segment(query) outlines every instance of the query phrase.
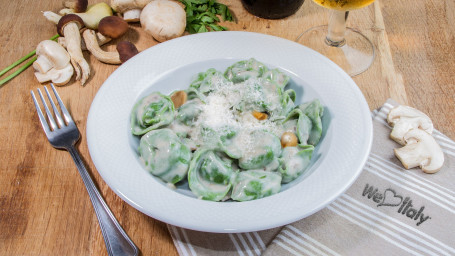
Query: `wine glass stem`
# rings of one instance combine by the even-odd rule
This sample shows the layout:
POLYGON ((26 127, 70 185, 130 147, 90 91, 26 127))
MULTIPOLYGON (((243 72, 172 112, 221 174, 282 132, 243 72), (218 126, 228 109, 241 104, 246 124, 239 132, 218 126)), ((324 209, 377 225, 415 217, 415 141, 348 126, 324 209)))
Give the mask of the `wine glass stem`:
POLYGON ((340 47, 344 45, 345 43, 345 37, 344 39, 346 28, 346 22, 348 15, 349 12, 345 11, 340 11, 331 9, 330 12, 328 28, 328 33, 325 41, 327 45, 334 47, 340 47))

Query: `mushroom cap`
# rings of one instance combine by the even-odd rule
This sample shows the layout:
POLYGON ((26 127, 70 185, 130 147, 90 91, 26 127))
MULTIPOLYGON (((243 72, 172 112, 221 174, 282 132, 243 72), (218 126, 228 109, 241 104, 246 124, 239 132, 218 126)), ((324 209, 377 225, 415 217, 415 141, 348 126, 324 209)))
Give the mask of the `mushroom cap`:
POLYGON ((119 54, 121 62, 123 63, 135 55, 139 53, 139 52, 135 46, 135 45, 130 42, 126 41, 122 41, 117 44, 116 48, 119 54))
POLYGON ((433 132, 433 124, 431 120, 427 115, 420 111, 414 108, 408 106, 400 105, 392 109, 391 109, 387 117, 387 121, 393 128, 390 137, 401 145, 405 145, 404 139, 404 135, 410 130, 414 128, 418 128, 423 130, 430 134, 433 132))
POLYGON ((438 171, 442 168, 444 161, 444 155, 439 145, 436 141, 432 135, 420 129, 414 128, 405 134, 404 140, 405 139, 406 144, 403 148, 394 149, 394 152, 397 158, 402 162, 403 166, 407 169, 413 168, 418 166, 426 173, 434 173, 438 171))
POLYGON ((66 15, 65 15, 61 18, 60 19, 57 25, 57 31, 60 36, 64 36, 64 27, 71 22, 76 24, 80 30, 84 25, 83 21, 78 15, 74 14, 68 14, 66 15))
POLYGON ((68 8, 74 9, 74 12, 79 13, 85 12, 87 8, 88 4, 88 0, 75 0, 71 1, 68 1, 64 2, 64 6, 68 8))
POLYGON ((184 33, 186 25, 186 13, 183 7, 177 3, 169 0, 155 0, 148 4, 142 11, 140 17, 140 22, 145 31, 151 35, 158 41, 161 42, 175 38, 180 36, 184 33))
POLYGON ((121 18, 117 16, 107 16, 100 20, 99 24, 98 25, 98 31, 103 35, 107 37, 113 38, 115 39, 120 37, 125 34, 128 30, 129 28, 128 23, 121 18))
POLYGON ((63 46, 56 42, 52 40, 44 40, 38 44, 36 50, 36 54, 39 60, 38 60, 33 63, 33 67, 41 73, 45 73, 51 68, 61 69, 65 67, 70 61, 70 56, 63 46), (43 62, 49 64, 42 65, 43 62), (48 65, 48 68, 43 67, 48 65))

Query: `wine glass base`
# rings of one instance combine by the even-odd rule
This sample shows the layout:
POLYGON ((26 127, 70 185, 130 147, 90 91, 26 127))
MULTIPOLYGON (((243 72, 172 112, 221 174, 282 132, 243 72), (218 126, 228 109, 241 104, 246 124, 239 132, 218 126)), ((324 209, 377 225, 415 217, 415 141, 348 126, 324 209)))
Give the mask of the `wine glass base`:
POLYGON ((337 46, 332 46, 327 42, 328 26, 324 24, 324 26, 313 27, 304 32, 297 38, 297 42, 317 51, 331 60, 343 69, 347 73, 351 76, 355 76, 362 73, 368 69, 374 61, 375 53, 373 45, 369 39, 357 30, 350 28, 346 28, 345 37, 345 41, 337 46))

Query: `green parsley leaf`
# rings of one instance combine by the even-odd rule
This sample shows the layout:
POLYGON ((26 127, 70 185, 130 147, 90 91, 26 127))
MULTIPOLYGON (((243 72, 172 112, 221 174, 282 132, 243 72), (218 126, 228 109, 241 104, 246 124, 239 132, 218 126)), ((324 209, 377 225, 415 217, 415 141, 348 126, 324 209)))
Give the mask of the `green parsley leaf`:
POLYGON ((227 28, 223 26, 217 24, 220 20, 219 15, 223 21, 234 21, 232 14, 227 6, 223 4, 219 3, 215 0, 178 0, 185 5, 186 17, 187 21, 186 30, 187 31, 192 34, 196 33, 200 33, 212 31, 220 31, 227 30, 227 28))

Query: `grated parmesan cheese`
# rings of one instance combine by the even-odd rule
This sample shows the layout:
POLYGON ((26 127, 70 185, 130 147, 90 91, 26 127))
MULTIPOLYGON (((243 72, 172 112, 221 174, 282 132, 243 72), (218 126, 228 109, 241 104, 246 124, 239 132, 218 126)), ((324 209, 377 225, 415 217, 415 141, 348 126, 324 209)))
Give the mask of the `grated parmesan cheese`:
POLYGON ((267 88, 262 87, 263 81, 258 78, 251 78, 239 83, 234 83, 223 78, 223 77, 213 76, 212 81, 213 91, 210 92, 205 99, 206 104, 202 106, 202 110, 197 120, 194 125, 195 129, 191 133, 191 137, 198 145, 209 143, 214 135, 219 134, 225 134, 229 129, 237 131, 234 144, 244 154, 255 151, 256 138, 252 138, 250 134, 257 130, 265 130, 281 138, 281 136, 284 131, 283 125, 279 122, 273 122, 270 118, 265 120, 258 120, 252 114, 253 109, 260 112, 264 111, 260 103, 264 101, 272 103, 271 109, 276 109, 281 107, 279 97, 276 92, 272 92, 267 88))

